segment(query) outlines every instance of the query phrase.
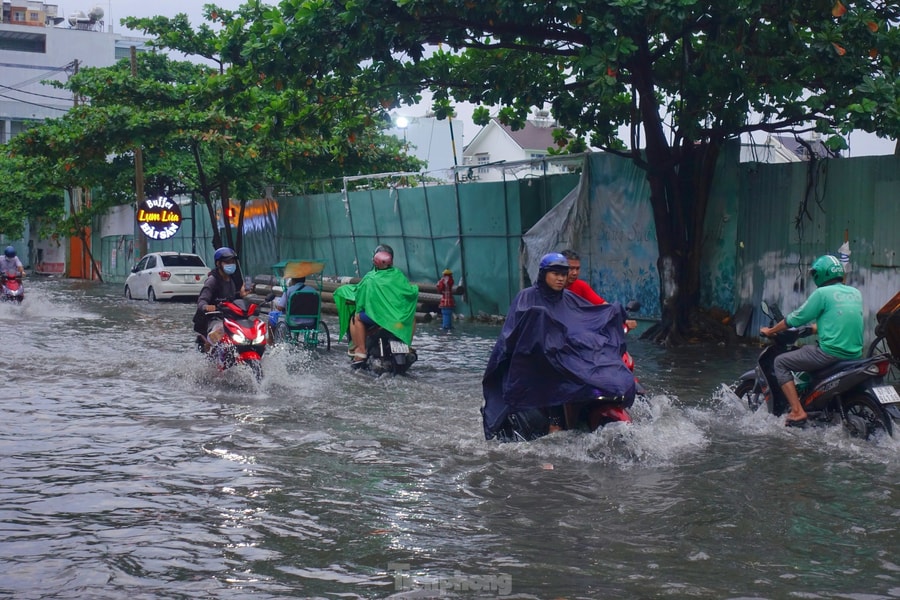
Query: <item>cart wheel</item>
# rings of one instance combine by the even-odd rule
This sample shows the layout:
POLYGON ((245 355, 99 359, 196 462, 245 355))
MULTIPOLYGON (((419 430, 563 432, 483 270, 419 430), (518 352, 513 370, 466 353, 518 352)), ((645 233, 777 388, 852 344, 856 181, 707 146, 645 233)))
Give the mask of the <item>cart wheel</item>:
POLYGON ((326 322, 320 319, 318 323, 317 335, 318 337, 318 347, 327 351, 331 351, 331 344, 330 333, 326 322))
POLYGON ((892 355, 885 336, 878 336, 872 343, 869 348, 867 356, 871 357, 883 354, 887 354, 891 356, 891 364, 887 374, 883 377, 886 384, 897 385, 900 381, 900 359, 892 355))
POLYGON ((287 325, 284 321, 279 321, 275 327, 273 335, 275 343, 279 344, 287 342, 289 339, 290 334, 287 325))

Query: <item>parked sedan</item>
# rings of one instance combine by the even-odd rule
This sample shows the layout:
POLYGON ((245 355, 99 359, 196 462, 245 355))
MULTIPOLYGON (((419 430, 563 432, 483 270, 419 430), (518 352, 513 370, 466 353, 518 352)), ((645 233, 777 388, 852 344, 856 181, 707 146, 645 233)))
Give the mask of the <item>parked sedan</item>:
POLYGON ((180 297, 198 297, 200 292, 210 270, 199 255, 171 252, 155 252, 144 256, 131 271, 125 283, 124 294, 126 298, 148 299, 150 301, 180 297))

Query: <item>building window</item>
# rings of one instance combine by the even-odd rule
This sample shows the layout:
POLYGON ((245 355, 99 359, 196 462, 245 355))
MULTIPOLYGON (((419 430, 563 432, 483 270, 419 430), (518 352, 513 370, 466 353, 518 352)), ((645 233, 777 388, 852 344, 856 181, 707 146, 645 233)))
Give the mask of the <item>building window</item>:
POLYGON ((32 22, 40 22, 41 18, 40 19, 40 14, 37 12, 32 12, 30 13, 29 14, 29 20, 32 22))
POLYGON ((13 16, 12 18, 13 22, 24 22, 26 21, 24 12, 19 11, 15 11, 13 12, 13 16))
POLYGON ((46 34, 41 34, 22 33, 16 32, 0 31, 0 50, 24 52, 46 53, 46 34))
POLYGON ((478 153, 475 155, 476 163, 482 168, 479 168, 479 173, 485 173, 489 170, 482 165, 490 164, 490 157, 489 153, 478 153))

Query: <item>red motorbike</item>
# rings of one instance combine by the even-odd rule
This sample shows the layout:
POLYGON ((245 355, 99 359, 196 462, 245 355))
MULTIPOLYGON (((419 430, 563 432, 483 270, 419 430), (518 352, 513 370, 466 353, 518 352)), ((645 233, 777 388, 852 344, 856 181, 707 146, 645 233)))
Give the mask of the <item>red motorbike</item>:
POLYGON ((22 286, 21 276, 17 274, 13 275, 6 275, 2 277, 2 288, 0 288, 0 301, 8 302, 21 303, 24 298, 24 290, 22 286))
POLYGON ((267 321, 259 315, 259 305, 243 299, 237 299, 230 302, 219 303, 216 311, 208 313, 209 319, 222 319, 224 336, 216 343, 211 343, 209 339, 203 336, 197 335, 198 348, 206 353, 219 370, 223 371, 237 364, 244 364, 253 372, 257 382, 262 379, 263 373, 260 361, 267 344, 267 321))

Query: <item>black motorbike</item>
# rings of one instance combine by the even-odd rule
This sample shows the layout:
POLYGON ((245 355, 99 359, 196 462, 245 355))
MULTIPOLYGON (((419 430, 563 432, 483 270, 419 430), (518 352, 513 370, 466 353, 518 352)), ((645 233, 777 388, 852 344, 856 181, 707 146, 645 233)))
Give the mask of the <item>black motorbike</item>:
POLYGON ((367 359, 362 366, 377 375, 388 373, 395 375, 405 374, 410 367, 417 359, 417 354, 414 349, 380 326, 374 326, 366 330, 366 351, 367 359))
MULTIPOLYGON (((808 415, 808 424, 834 424, 839 418, 852 437, 868 439, 883 431, 892 436, 894 420, 900 420, 900 397, 894 387, 885 384, 883 379, 890 366, 890 356, 884 354, 867 358, 841 361, 815 372, 798 374, 795 378, 801 403, 808 415)), ((811 325, 784 330, 774 336, 771 343, 760 353, 755 369, 745 372, 732 390, 753 411, 764 405, 769 413, 779 416, 789 412, 789 404, 775 378, 774 361, 777 356, 797 348, 796 341, 813 334, 811 325)), ((770 306, 764 301, 761 307, 764 314, 770 318, 773 325, 784 318, 777 306, 770 306)))

